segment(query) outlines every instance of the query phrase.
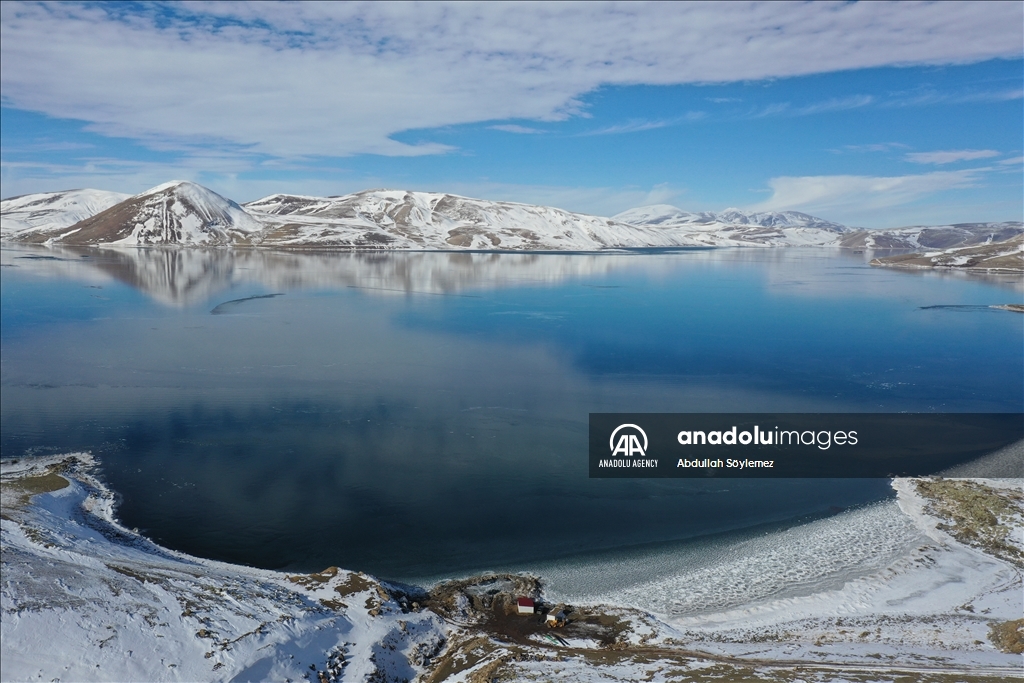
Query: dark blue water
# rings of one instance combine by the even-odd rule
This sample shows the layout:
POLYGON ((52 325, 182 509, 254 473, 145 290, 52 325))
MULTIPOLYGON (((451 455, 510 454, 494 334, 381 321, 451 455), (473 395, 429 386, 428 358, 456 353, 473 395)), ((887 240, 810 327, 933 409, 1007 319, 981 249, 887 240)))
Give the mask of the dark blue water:
POLYGON ((717 250, 597 255, 395 254, 307 254, 246 251, 38 251, 3 249, 0 448, 4 457, 87 449, 100 457, 105 479, 121 495, 120 516, 161 543, 197 555, 263 567, 315 570, 335 564, 398 579, 454 574, 812 519, 891 495, 885 480, 734 480, 727 482, 587 479, 587 421, 589 412, 1011 412, 1024 407, 1024 316, 987 306, 1022 301, 1019 278, 985 280, 869 268, 862 256, 819 250, 717 250))

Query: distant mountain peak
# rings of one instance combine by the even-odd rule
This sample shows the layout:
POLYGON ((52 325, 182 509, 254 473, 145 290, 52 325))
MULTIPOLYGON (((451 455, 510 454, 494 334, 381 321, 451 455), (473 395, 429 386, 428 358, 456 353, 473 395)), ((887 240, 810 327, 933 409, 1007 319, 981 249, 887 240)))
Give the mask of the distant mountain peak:
POLYGON ((139 193, 135 196, 154 194, 177 188, 181 186, 191 186, 202 187, 192 181, 184 180, 171 180, 139 193))
POLYGON ((800 212, 790 211, 775 212, 769 211, 746 211, 736 208, 728 208, 720 212, 688 212, 670 205, 659 204, 634 208, 616 215, 614 219, 635 225, 664 227, 729 225, 734 226, 755 226, 765 228, 809 228, 834 232, 845 232, 849 230, 846 226, 800 212))
POLYGON ((195 182, 183 180, 176 180, 159 185, 133 196, 138 198, 163 195, 174 197, 182 201, 192 204, 196 209, 216 212, 225 211, 230 207, 241 210, 240 205, 208 188, 195 182))

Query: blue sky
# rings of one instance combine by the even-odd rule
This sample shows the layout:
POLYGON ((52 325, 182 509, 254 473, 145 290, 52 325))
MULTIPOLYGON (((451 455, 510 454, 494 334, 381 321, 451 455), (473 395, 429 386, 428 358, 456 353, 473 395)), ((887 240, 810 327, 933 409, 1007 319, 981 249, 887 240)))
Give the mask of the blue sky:
POLYGON ((470 196, 545 204, 604 216, 654 202, 690 210, 753 209, 803 211, 851 225, 875 227, 982 220, 1021 220, 1024 209, 1024 4, 948 3, 432 4, 343 5, 198 3, 22 4, 0 4, 0 188, 3 196, 80 187, 136 192, 174 178, 192 179, 240 202, 279 192, 332 196, 374 187, 453 192, 470 196))

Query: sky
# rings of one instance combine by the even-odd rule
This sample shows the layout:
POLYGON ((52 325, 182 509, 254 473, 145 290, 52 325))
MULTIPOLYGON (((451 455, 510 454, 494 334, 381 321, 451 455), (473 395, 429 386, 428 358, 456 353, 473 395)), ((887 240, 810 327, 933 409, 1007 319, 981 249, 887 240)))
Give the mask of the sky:
POLYGON ((1023 219, 1024 206, 1024 3, 454 3, 2 3, 0 7, 0 193, 3 197, 83 187, 136 193, 172 179, 193 180, 241 203, 279 192, 324 196, 377 188, 448 192, 474 197, 540 204, 605 216, 648 204, 670 204, 689 211, 796 210, 861 228, 1023 219))

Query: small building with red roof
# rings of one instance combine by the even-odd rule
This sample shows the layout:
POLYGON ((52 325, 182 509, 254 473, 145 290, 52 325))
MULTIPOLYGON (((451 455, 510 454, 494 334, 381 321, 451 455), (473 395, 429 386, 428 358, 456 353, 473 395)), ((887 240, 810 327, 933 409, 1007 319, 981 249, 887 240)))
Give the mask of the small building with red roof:
POLYGON ((519 597, 517 600, 517 608, 518 614, 535 614, 535 603, 533 599, 526 597, 519 597))

